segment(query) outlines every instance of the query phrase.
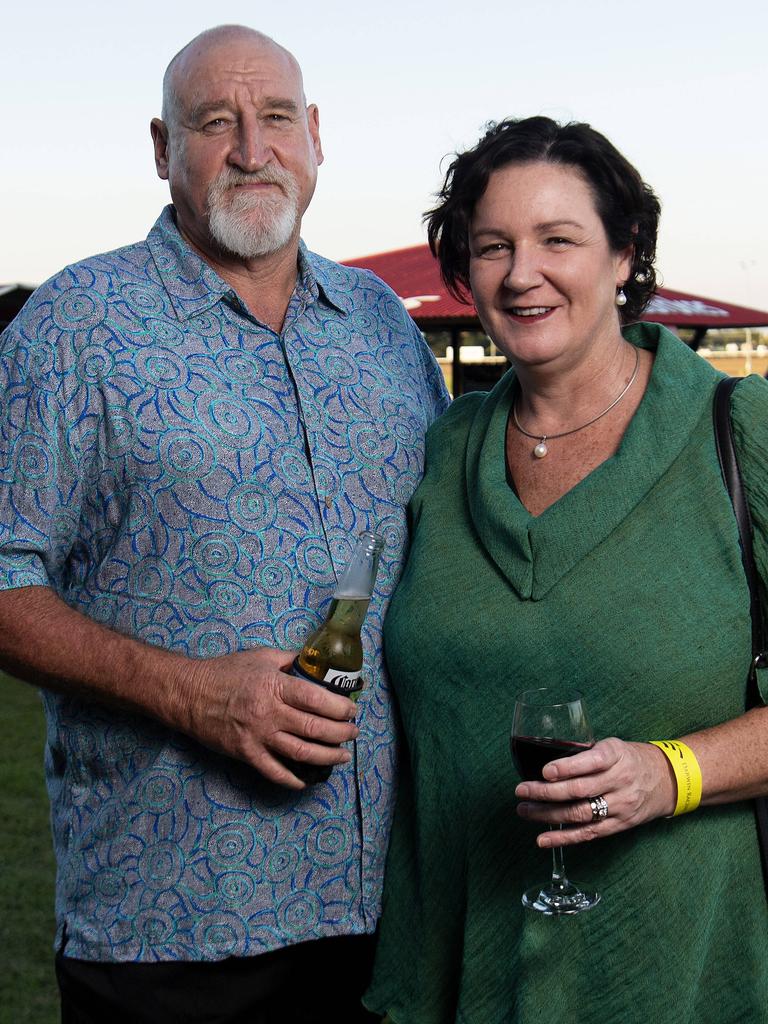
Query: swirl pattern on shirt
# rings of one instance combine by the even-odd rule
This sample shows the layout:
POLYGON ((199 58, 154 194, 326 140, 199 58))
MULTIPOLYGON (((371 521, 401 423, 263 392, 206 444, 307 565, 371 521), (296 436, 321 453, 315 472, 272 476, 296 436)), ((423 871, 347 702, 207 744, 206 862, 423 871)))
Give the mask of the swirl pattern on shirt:
POLYGON ((395 296, 370 273, 342 267, 300 249, 298 282, 280 335, 257 323, 226 284, 182 242, 168 207, 144 242, 76 264, 42 286, 4 335, 0 349, 0 587, 51 586, 68 604, 113 629, 194 658, 214 657, 259 645, 295 648, 321 619, 356 532, 379 527, 386 537, 380 577, 363 633, 368 686, 361 700, 356 762, 334 771, 328 783, 298 795, 278 790, 246 767, 227 760, 149 720, 62 695, 45 694, 48 725, 46 764, 58 864, 57 923, 71 957, 106 960, 211 959, 254 953, 312 937, 372 930, 378 913, 384 850, 391 812, 393 731, 381 651, 381 621, 406 553, 405 506, 422 474, 424 433, 447 400, 441 378, 423 340, 395 296))

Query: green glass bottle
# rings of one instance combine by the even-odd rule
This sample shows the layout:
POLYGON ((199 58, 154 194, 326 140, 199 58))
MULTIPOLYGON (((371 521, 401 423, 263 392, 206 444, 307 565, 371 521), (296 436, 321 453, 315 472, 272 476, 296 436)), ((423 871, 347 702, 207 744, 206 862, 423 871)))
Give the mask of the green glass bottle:
MULTIPOLYGON (((359 536, 350 561, 338 581, 326 620, 308 637, 292 666, 290 674, 310 681, 356 701, 363 689, 363 653, 361 639, 361 630, 373 592, 383 539, 373 532, 363 531, 359 536)), ((308 783, 323 781, 330 776, 331 767, 291 763, 291 770, 308 783)))

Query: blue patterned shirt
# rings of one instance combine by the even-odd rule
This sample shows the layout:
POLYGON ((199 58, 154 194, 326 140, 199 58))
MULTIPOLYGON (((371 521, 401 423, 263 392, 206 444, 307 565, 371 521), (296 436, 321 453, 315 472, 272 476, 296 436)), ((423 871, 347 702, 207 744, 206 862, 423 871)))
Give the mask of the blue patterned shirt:
POLYGON ((369 932, 375 928, 393 797, 394 739, 387 681, 381 658, 381 622, 403 562, 406 543, 405 507, 422 474, 424 431, 447 403, 442 379, 423 339, 396 296, 371 273, 337 265, 300 249, 297 285, 279 335, 254 319, 228 285, 182 241, 168 206, 145 241, 71 266, 41 287, 1 338, 0 351, 0 588, 48 585, 70 606, 120 632, 198 659, 263 645, 295 649, 322 617, 357 532, 376 528, 387 540, 364 634, 367 681, 357 717, 361 732, 351 764, 335 769, 328 782, 298 794, 268 784, 260 775, 139 714, 121 712, 78 697, 44 694, 48 726, 46 762, 57 862, 57 940, 71 957, 104 960, 212 959, 253 954, 316 937, 369 932))

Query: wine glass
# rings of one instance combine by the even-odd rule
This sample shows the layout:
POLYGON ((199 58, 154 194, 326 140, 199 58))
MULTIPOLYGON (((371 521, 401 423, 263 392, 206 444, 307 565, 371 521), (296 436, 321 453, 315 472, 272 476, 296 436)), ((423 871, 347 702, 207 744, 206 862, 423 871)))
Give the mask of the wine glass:
MULTIPOLYGON (((511 749, 513 760, 522 779, 530 781, 543 781, 542 769, 550 761, 575 754, 592 747, 595 741, 582 696, 578 691, 546 687, 524 691, 516 697, 511 738, 511 749)), ((585 891, 568 880, 565 874, 563 847, 554 847, 552 851, 553 859, 552 877, 548 884, 533 887, 524 893, 522 900, 524 907, 549 915, 575 914, 591 909, 601 900, 597 892, 585 891)))

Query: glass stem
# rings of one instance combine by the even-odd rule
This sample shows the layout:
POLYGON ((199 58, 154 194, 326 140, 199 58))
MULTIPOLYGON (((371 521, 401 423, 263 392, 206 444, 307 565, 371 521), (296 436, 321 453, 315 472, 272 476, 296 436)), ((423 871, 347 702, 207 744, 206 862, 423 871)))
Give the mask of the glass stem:
MULTIPOLYGON (((552 870, 552 890, 565 891, 569 884, 565 874, 564 861, 564 855, 563 846, 552 848, 553 867, 552 870)), ((563 829, 562 823, 558 828, 563 829)))

